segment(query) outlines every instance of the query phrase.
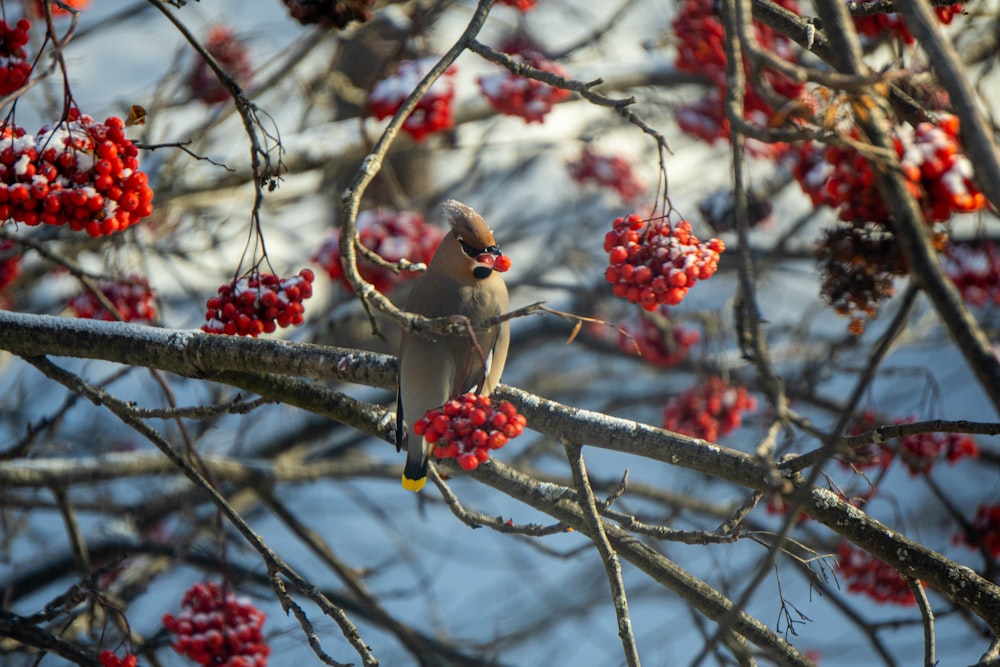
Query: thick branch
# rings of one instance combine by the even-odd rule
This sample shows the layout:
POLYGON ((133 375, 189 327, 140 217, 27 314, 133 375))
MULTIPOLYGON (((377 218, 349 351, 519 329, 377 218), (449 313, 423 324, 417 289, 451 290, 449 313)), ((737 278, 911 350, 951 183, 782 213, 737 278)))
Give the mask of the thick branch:
MULTIPOLYGON (((173 332, 127 324, 90 322, 0 311, 0 347, 21 354, 39 354, 44 342, 56 347, 52 354, 105 360, 159 368, 176 372, 180 369, 225 381, 225 375, 213 374, 208 359, 244 369, 266 367, 316 376, 322 375, 386 388, 395 385, 395 359, 384 355, 265 340, 240 339, 189 332, 173 332), (312 360, 311 364, 295 357, 297 353, 312 360), (56 331, 45 331, 45 323, 56 331), (315 360, 325 360, 317 368, 315 360)), ((676 465, 757 491, 773 493, 774 470, 752 455, 644 424, 561 404, 512 387, 500 386, 495 393, 497 397, 515 402, 533 429, 558 441, 573 441, 676 465)), ((803 511, 909 576, 918 577, 969 609, 1000 632, 1000 587, 881 524, 829 491, 812 489, 803 511)), ((364 433, 380 434, 384 411, 369 411, 364 433)), ((238 377, 251 378, 254 374, 246 370, 238 377)), ((305 395, 308 385, 298 387, 305 395)))
POLYGON ((98 359, 119 363, 160 369, 186 376, 212 380, 223 370, 252 374, 271 372, 314 379, 333 379, 370 386, 390 387, 394 385, 395 366, 391 358, 358 350, 351 350, 283 341, 213 335, 195 331, 170 330, 131 324, 0 311, 0 348, 24 357, 46 355, 98 359))

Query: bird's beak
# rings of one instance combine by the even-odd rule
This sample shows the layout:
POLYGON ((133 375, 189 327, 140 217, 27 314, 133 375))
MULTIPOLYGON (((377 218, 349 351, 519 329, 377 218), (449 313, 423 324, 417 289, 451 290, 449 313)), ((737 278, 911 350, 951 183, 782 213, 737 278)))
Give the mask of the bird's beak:
POLYGON ((492 270, 494 267, 496 260, 499 255, 491 253, 482 253, 475 258, 475 261, 479 264, 484 265, 492 270))

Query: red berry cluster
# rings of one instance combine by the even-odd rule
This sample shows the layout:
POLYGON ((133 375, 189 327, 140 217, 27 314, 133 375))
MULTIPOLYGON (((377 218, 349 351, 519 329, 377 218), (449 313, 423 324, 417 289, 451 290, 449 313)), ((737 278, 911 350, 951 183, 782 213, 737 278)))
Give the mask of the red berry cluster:
POLYGON ((863 593, 880 603, 889 603, 906 606, 915 604, 915 599, 909 585, 894 568, 865 551, 852 545, 845 540, 838 546, 838 560, 837 571, 847 582, 849 592, 863 593))
MULTIPOLYGON (((877 315, 879 303, 893 295, 892 278, 908 275, 909 269, 893 233, 892 217, 875 185, 875 169, 867 158, 850 146, 821 147, 805 144, 792 155, 792 173, 815 205, 826 205, 837 209, 839 217, 850 225, 828 230, 819 242, 818 257, 823 278, 822 296, 841 314, 852 316, 851 331, 861 333, 864 329, 863 315, 873 318, 877 315)), ((958 118, 945 113, 936 124, 920 123, 915 129, 902 125, 894 131, 894 146, 910 191, 919 203, 926 223, 932 226, 936 247, 943 248, 947 236, 942 226, 933 224, 949 219, 953 213, 977 211, 985 205, 985 198, 973 185, 971 162, 958 151, 958 118)))
MULTIPOLYGON (((725 50, 725 33, 718 5, 714 0, 684 0, 671 25, 677 40, 677 68, 710 78, 717 87, 724 91, 727 84, 727 64, 725 50)), ((796 61, 798 52, 791 41, 760 22, 754 20, 754 31, 761 48, 789 60, 796 61)), ((765 70, 764 75, 771 87, 778 93, 788 98, 798 97, 804 86, 773 70, 765 70)), ((793 13, 801 14, 796 0, 781 0, 777 3, 793 13)))
MULTIPOLYGON (((767 499, 765 506, 765 510, 768 515, 772 515, 783 516, 787 514, 790 506, 784 499, 777 495, 773 495, 767 499)), ((797 520, 799 524, 812 520, 805 512, 799 510, 797 520)))
MULTIPOLYGON (((901 16, 895 13, 879 13, 866 16, 857 16, 853 17, 854 26, 858 34, 873 41, 880 41, 888 37, 896 37, 908 45, 915 43, 915 39, 907 28, 901 16)), ((934 8, 941 23, 948 24, 952 21, 954 14, 962 14, 962 6, 960 2, 950 6, 934 8)), ((860 4, 866 4, 875 0, 862 0, 860 4)))
MULTIPOLYGON (((483 95, 497 112, 505 115, 520 116, 528 122, 543 122, 545 117, 552 109, 555 104, 568 99, 571 95, 570 91, 554 87, 534 79, 515 75, 507 70, 479 77, 477 83, 483 95)), ((506 52, 516 61, 542 71, 551 73, 565 78, 567 74, 561 65, 548 59, 541 51, 527 44, 510 41, 502 50, 506 52)))
MULTIPOLYGON (((79 11, 87 8, 90 4, 90 0, 61 0, 61 3, 79 11)), ((50 3, 52 14, 54 17, 71 15, 70 11, 61 7, 55 2, 50 3)), ((36 0, 34 10, 38 16, 44 16, 44 3, 40 0, 36 0)))
MULTIPOLYGON (((246 44, 238 38, 232 28, 221 25, 211 26, 203 45, 207 53, 211 55, 241 86, 251 79, 252 69, 246 44)), ((204 59, 198 55, 188 75, 187 84, 194 98, 209 104, 221 103, 230 99, 230 94, 204 59)))
POLYGON ((645 184, 635 172, 630 162, 620 155, 601 155, 588 146, 582 152, 578 160, 568 163, 567 167, 570 177, 574 180, 581 183, 594 182, 601 186, 609 188, 617 192, 622 199, 627 202, 632 202, 639 198, 646 190, 645 184))
POLYGON ((93 319, 108 321, 117 321, 121 317, 122 321, 131 322, 151 322, 157 319, 158 313, 153 292, 147 279, 141 275, 125 276, 121 281, 103 281, 97 284, 97 287, 116 309, 117 313, 109 312, 92 292, 85 291, 69 300, 68 305, 78 318, 93 319))
POLYGON ((920 202, 926 219, 933 222, 946 221, 956 212, 973 212, 982 209, 986 204, 985 196, 974 186, 972 164, 962 152, 959 140, 959 117, 949 114, 942 114, 936 124, 922 121, 911 133, 908 126, 903 126, 897 133, 897 153, 902 148, 900 155, 904 173, 912 184, 911 189, 920 202))
MULTIPOLYGON (((936 124, 921 122, 915 128, 905 125, 898 126, 893 133, 894 147, 909 189, 919 203, 926 223, 946 221, 956 212, 974 212, 984 207, 985 199, 972 182, 972 165, 960 151, 958 140, 959 120, 952 114, 942 114, 936 124)), ((838 209, 839 219, 852 223, 886 223, 892 218, 875 186, 875 172, 871 162, 851 146, 841 145, 823 148, 806 144, 797 152, 792 170, 801 187, 811 198, 814 204, 824 204, 838 209)), ((853 138, 858 139, 858 129, 851 132, 853 138)))
POLYGON ((521 12, 526 12, 531 10, 537 5, 537 0, 498 0, 497 4, 510 6, 515 8, 521 12))
POLYGON ((336 27, 343 28, 353 21, 366 22, 372 18, 372 10, 375 0, 283 0, 293 18, 303 25, 316 24, 324 28, 336 27))
POLYGON ((278 326, 283 327, 302 324, 304 311, 303 300, 312 296, 313 272, 307 268, 302 270, 296 275, 282 279, 270 273, 260 273, 238 279, 219 287, 217 296, 210 298, 207 303, 206 322, 201 329, 209 333, 257 337, 260 333, 273 333, 278 326))
MULTIPOLYGON (((954 464, 964 458, 979 458, 979 448, 975 439, 968 434, 929 432, 915 434, 903 437, 897 447, 887 443, 874 443, 854 450, 842 460, 843 464, 862 469, 876 468, 887 469, 897 452, 911 476, 931 473, 935 463, 943 457, 950 464, 954 464)), ((874 430, 877 426, 874 413, 866 412, 864 418, 848 427, 846 431, 847 435, 854 435, 874 430)), ((911 423, 916 420, 912 417, 896 419, 895 424, 911 423)))
POLYGON ((962 543, 974 548, 984 549, 994 559, 1000 557, 1000 505, 993 505, 989 506, 984 504, 979 507, 975 518, 966 530, 954 537, 953 543, 957 544, 962 543))
POLYGON ((750 395, 745 387, 735 387, 728 384, 721 377, 711 376, 703 383, 686 391, 669 401, 664 409, 664 429, 713 442, 741 426, 741 413, 756 409, 756 399, 750 395))
POLYGON ((175 651, 204 666, 243 667, 266 667, 270 649, 263 639, 261 630, 266 616, 248 600, 237 598, 233 593, 224 590, 214 582, 194 584, 184 595, 182 601, 182 611, 176 616, 169 614, 164 615, 162 622, 165 629, 175 636, 171 646, 175 651))
POLYGON ((527 423, 525 417, 518 413, 514 405, 504 400, 495 405, 488 397, 469 392, 449 401, 442 407, 429 410, 413 427, 415 433, 423 437, 434 446, 433 455, 439 458, 454 458, 463 469, 472 470, 489 458, 489 450, 502 448, 511 439, 520 435, 527 423))
POLYGON ((610 265, 605 272, 605 279, 613 285, 614 295, 640 305, 647 310, 653 310, 661 304, 674 305, 680 303, 697 280, 707 280, 717 271, 720 254, 726 248, 721 240, 714 238, 702 243, 691 232, 691 224, 685 220, 672 224, 666 219, 644 221, 638 215, 632 214, 624 218, 615 218, 612 230, 605 235, 604 248, 609 254, 610 265))
MULTIPOLYGON (((434 83, 421 99, 403 123, 402 129, 416 141, 421 141, 429 134, 452 128, 454 124, 452 105, 455 96, 453 81, 457 68, 451 65, 434 83)), ((435 58, 424 59, 403 61, 395 74, 376 83, 369 97, 369 103, 372 115, 377 119, 394 116, 405 100, 437 62, 435 58)))
MULTIPOLYGON (((681 131, 709 144, 730 140, 730 123, 725 114, 724 93, 711 88, 704 95, 693 102, 677 104, 674 108, 675 118, 681 131)), ((747 154, 752 157, 771 160, 777 159, 787 152, 789 144, 764 142, 747 136, 744 143, 747 154)), ((764 113, 754 114, 746 110, 747 119, 760 126, 768 126, 769 119, 779 118, 777 114, 768 115, 764 113)))
POLYGON ((0 291, 15 281, 20 274, 21 270, 21 263, 23 256, 17 252, 17 248, 14 241, 5 239, 0 239, 0 291))
POLYGON ((685 102, 677 104, 675 108, 675 117, 679 127, 682 131, 711 145, 717 141, 728 141, 730 134, 730 126, 725 114, 725 105, 723 99, 718 91, 710 88, 703 96, 692 102, 685 102))
POLYGON ((74 231, 84 230, 93 237, 111 234, 126 228, 152 213, 152 193, 146 174, 138 170, 138 148, 123 135, 124 122, 119 117, 111 117, 101 124, 73 109, 65 121, 53 127, 44 127, 34 136, 27 135, 23 129, 5 124, 0 127, 0 219, 11 219, 32 226, 40 224, 67 225, 74 231))
MULTIPOLYGON (((879 468, 884 469, 889 466, 893 458, 892 450, 885 447, 883 443, 870 443, 860 447, 854 448, 845 456, 839 459, 842 466, 849 468, 866 469, 879 468)), ((874 411, 866 410, 861 417, 850 422, 845 429, 845 435, 849 436, 862 434, 876 429, 879 425, 874 411)))
POLYGON ((950 24, 955 15, 961 14, 965 13, 962 7, 962 3, 957 3, 947 6, 938 6, 934 8, 939 20, 944 24, 950 24))
POLYGON ((122 658, 117 657, 111 650, 104 650, 99 655, 99 661, 102 667, 136 667, 137 663, 137 659, 134 654, 128 653, 122 658))
MULTIPOLYGON (((358 213, 356 224, 361 245, 373 251, 388 262, 398 262, 404 258, 412 262, 429 263, 443 236, 441 229, 427 223, 421 215, 416 212, 375 209, 358 213)), ((332 280, 339 281, 349 289, 340 261, 340 229, 333 229, 321 247, 311 260, 324 268, 332 280)), ((359 271, 362 277, 382 293, 386 293, 401 282, 418 275, 414 272, 397 273, 366 261, 359 257, 359 271)))
MULTIPOLYGON (((886 38, 896 37, 908 45, 914 43, 915 39, 906 27, 901 15, 894 13, 879 13, 867 16, 858 16, 852 17, 855 29, 859 35, 871 41, 880 41, 886 38)), ((862 0, 862 5, 873 0, 862 0)))
POLYGON ((990 304, 1000 305, 1000 249, 992 241, 976 242, 952 242, 944 248, 942 255, 942 268, 958 289, 966 303, 978 307, 990 304))
POLYGON ((670 367, 675 366, 687 358, 690 348, 697 344, 700 338, 698 331, 673 322, 668 318, 662 318, 662 322, 641 315, 619 323, 618 345, 624 351, 631 354, 638 353, 646 362, 658 367, 670 367))
MULTIPOLYGON (((943 455, 950 465, 964 458, 979 458, 979 448, 974 438, 967 434, 955 433, 941 433, 933 432, 916 434, 904 437, 899 446, 899 455, 911 476, 930 473, 935 462, 943 455)), ((897 423, 908 423, 914 420, 910 418, 905 420, 897 420, 897 423)))
POLYGON ((27 57, 27 53, 24 48, 29 41, 30 21, 21 18, 13 27, 4 20, 0 20, 0 96, 6 96, 21 88, 29 79, 32 69, 27 57))
MULTIPOLYGON (((700 100, 690 104, 679 105, 676 112, 678 123, 682 130, 710 143, 719 140, 729 140, 729 124, 724 112, 727 89, 727 62, 724 43, 725 36, 717 2, 713 0, 684 0, 672 24, 677 41, 677 69, 709 78, 714 85, 700 100)), ((756 77, 763 77, 764 87, 789 100, 800 98, 806 90, 804 85, 774 70, 765 68, 760 74, 748 75, 744 106, 744 112, 746 119, 765 128, 776 115, 774 107, 758 90, 754 83, 756 77)), ((791 41, 760 22, 754 21, 753 25, 757 41, 762 48, 792 63, 798 62, 799 50, 791 41)), ((782 145, 771 146, 757 142, 748 142, 748 149, 757 154, 772 155, 785 149, 782 145)), ((799 11, 797 0, 779 0, 779 4, 798 15, 799 11)))

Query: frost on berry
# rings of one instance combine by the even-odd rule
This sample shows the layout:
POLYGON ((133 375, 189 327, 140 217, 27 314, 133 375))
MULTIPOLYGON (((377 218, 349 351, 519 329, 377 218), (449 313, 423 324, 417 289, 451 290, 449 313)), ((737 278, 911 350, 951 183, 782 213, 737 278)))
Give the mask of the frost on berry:
POLYGON ((646 363, 663 368, 675 366, 687 359, 690 348, 697 344, 700 338, 698 331, 687 327, 672 320, 667 313, 666 308, 662 308, 659 316, 647 315, 643 313, 618 323, 619 332, 617 342, 619 347, 628 354, 638 354, 646 363))
MULTIPOLYGON (((452 110, 454 95, 453 78, 457 69, 452 65, 435 81, 403 123, 402 129, 416 141, 421 141, 430 134, 451 128, 455 125, 452 110)), ((369 97, 369 105, 372 114, 377 120, 393 116, 399 109, 407 98, 438 61, 434 58, 403 61, 394 74, 376 83, 369 97)))
MULTIPOLYGON (((356 225, 361 245, 373 251, 388 262, 394 263, 404 259, 417 263, 429 263, 443 236, 443 231, 438 227, 427 223, 421 215, 414 212, 376 209, 364 211, 358 214, 356 225)), ((338 281, 350 291, 350 285, 345 278, 340 261, 340 229, 333 229, 311 261, 316 262, 323 267, 332 280, 338 281)), ((419 273, 410 271, 398 273, 370 262, 359 256, 358 261, 360 275, 382 293, 386 293, 403 281, 416 277, 419 273)))
POLYGON ((733 387, 720 377, 712 376, 704 381, 670 400, 664 408, 664 429, 713 442, 717 441, 719 437, 730 433, 741 425, 743 412, 756 410, 756 400, 743 386, 733 387))
POLYGON ((606 280, 613 285, 614 295, 640 305, 650 312, 662 304, 676 305, 682 301, 691 287, 699 280, 707 280, 717 271, 720 254, 726 248, 721 240, 714 238, 702 243, 692 234, 690 222, 683 220, 673 223, 664 218, 644 221, 637 214, 615 219, 612 230, 605 235, 604 250, 609 253, 609 265, 605 273, 606 280))
POLYGON ((954 536, 953 544, 964 544, 975 549, 982 549, 994 559, 1000 558, 1000 504, 989 505, 981 504, 978 509, 975 518, 966 529, 954 536))
MULTIPOLYGON (((710 79, 713 85, 706 95, 693 103, 678 105, 676 113, 679 126, 686 132, 710 143, 729 138, 729 123, 724 114, 724 101, 727 93, 727 66, 724 42, 725 37, 718 4, 715 0, 683 0, 672 25, 677 42, 676 68, 710 79)), ((767 128, 776 114, 776 110, 769 101, 776 95, 789 100, 797 100, 805 93, 805 85, 769 68, 764 68, 759 72, 749 73, 749 59, 743 58, 748 73, 743 113, 748 121, 767 128), (758 90, 757 79, 762 79, 763 87, 771 92, 767 99, 758 90)), ((761 48, 788 62, 798 63, 799 50, 793 42, 758 21, 754 21, 753 26, 756 39, 761 48)), ((785 150, 782 144, 769 145, 758 142, 748 142, 748 150, 755 154, 770 156, 785 150)), ((796 0, 781 0, 777 3, 796 14, 800 13, 796 0)))
POLYGON ((102 123, 73 109, 66 120, 52 127, 44 127, 34 136, 9 123, 0 124, 0 221, 9 219, 31 226, 42 224, 66 226, 75 231, 82 230, 95 237, 111 234, 125 229, 151 214, 153 193, 148 184, 148 176, 138 169, 138 148, 124 136, 124 121, 112 116, 102 123))
POLYGON ((158 313, 153 292, 147 279, 142 276, 124 276, 120 281, 104 281, 97 283, 96 287, 115 308, 117 313, 108 310, 97 296, 89 291, 85 291, 69 300, 68 306, 74 313, 76 317, 109 321, 121 320, 128 322, 151 322, 157 319, 158 313))
POLYGON ((101 667, 136 667, 137 663, 137 659, 135 655, 131 653, 127 653, 124 657, 119 658, 115 653, 109 650, 104 650, 98 656, 101 667))
POLYGON ((181 610, 176 616, 168 613, 162 619, 163 626, 173 636, 172 647, 176 652, 203 666, 241 667, 265 667, 270 650, 263 638, 262 629, 266 616, 247 599, 237 597, 214 582, 195 583, 183 596, 181 610))
POLYGON ((915 599, 909 585, 894 568, 862 549, 855 547, 845 540, 838 547, 837 573, 847 582, 848 591, 855 593, 863 593, 879 603, 887 603, 905 606, 914 605, 915 599))
POLYGON ((431 409, 414 424, 414 432, 433 446, 433 455, 438 458, 455 458, 459 466, 466 470, 473 470, 488 459, 490 450, 502 448, 510 439, 518 437, 522 433, 527 422, 524 416, 518 413, 514 405, 506 401, 495 402, 486 396, 482 396, 469 392, 449 401, 442 407, 431 409))
POLYGON ((270 273, 255 273, 219 287, 217 295, 207 300, 206 322, 201 329, 208 333, 257 337, 262 333, 272 333, 279 327, 283 328, 302 324, 304 317, 303 301, 312 296, 313 272, 307 268, 295 275, 282 279, 270 273))
MULTIPOLYGON (((990 241, 957 242, 953 240, 942 251, 942 267, 945 273, 955 285, 966 303, 976 307, 991 305, 1000 305, 1000 248, 990 241)), ((0 277, 0 285, 4 284, 0 277)))
MULTIPOLYGON (((893 142, 908 188, 919 204, 926 224, 947 221, 954 213, 978 211, 985 206, 985 198, 974 185, 972 163, 962 154, 958 140, 959 122, 957 116, 942 114, 936 124, 921 122, 914 128, 908 125, 897 126, 893 132, 893 142)), ((875 166, 852 146, 841 145, 824 147, 806 142, 797 149, 792 160, 792 172, 802 188, 816 205, 827 205, 836 209, 841 220, 854 224, 874 223, 886 224, 891 221, 891 213, 887 210, 875 184, 875 166)), ((857 128, 850 132, 852 139, 860 140, 857 128)))
MULTIPOLYGON (((251 79, 252 69, 246 44, 238 38, 232 28, 222 25, 215 25, 210 28, 203 45, 207 53, 213 57, 218 63, 239 85, 244 86, 251 79)), ((216 104, 230 99, 230 93, 221 83, 215 73, 200 55, 196 55, 195 60, 187 78, 187 84, 194 98, 209 104, 216 104)))
POLYGON ((12 26, 5 20, 0 20, 0 96, 6 96, 20 89, 29 80, 32 69, 31 65, 28 61, 27 53, 24 48, 29 42, 30 21, 22 19, 12 26))
MULTIPOLYGON (((571 92, 530 78, 516 75, 506 69, 492 74, 481 76, 476 80, 480 90, 494 110, 504 115, 519 116, 527 122, 543 122, 545 117, 552 109, 554 105, 569 98, 571 92)), ((509 40, 498 49, 505 52, 516 62, 565 78, 568 76, 562 66, 546 57, 536 46, 522 41, 509 40)))
POLYGON ((567 169, 571 178, 580 183, 587 183, 592 182, 598 185, 616 191, 624 202, 633 202, 646 192, 646 185, 634 170, 632 164, 624 157, 617 155, 606 155, 598 153, 592 147, 588 146, 583 149, 579 158, 575 161, 567 163, 567 169))
POLYGON ((374 0, 283 0, 293 18, 303 25, 309 25, 316 24, 323 28, 337 27, 342 29, 352 22, 365 22, 371 19, 374 0))

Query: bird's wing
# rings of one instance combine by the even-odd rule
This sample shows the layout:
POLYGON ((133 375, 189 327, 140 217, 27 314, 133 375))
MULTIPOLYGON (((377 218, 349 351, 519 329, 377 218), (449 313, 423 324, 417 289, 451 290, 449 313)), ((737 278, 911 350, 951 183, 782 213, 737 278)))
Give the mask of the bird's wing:
POLYGON ((504 321, 499 328, 500 330, 495 343, 490 353, 488 360, 487 371, 483 393, 488 395, 498 385, 506 363, 510 342, 510 331, 508 323, 504 321))

